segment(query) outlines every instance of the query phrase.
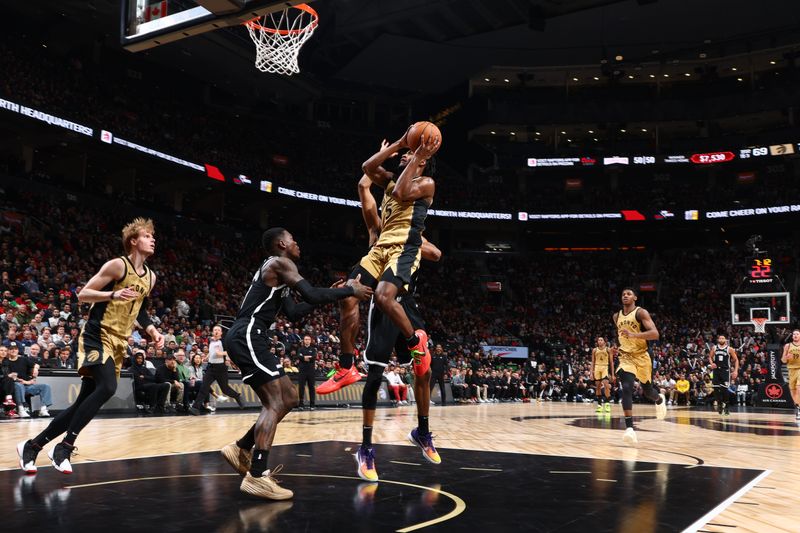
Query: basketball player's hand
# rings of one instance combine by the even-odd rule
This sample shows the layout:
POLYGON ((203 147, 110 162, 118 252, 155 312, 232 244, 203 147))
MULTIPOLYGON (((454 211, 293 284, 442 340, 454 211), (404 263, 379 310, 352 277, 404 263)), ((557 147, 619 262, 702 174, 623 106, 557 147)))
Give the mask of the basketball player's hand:
POLYGON ((164 346, 164 338, 162 334, 157 331, 154 327, 153 330, 150 334, 151 338, 155 342, 158 349, 162 349, 164 346))
POLYGON ((342 279, 340 279, 338 280, 332 284, 330 288, 341 288, 345 286, 346 286, 346 281, 342 279))
MULTIPOLYGON (((382 151, 389 147, 390 145, 386 139, 382 139, 380 150, 382 151)), ((389 158, 393 158, 397 156, 400 152, 393 152, 389 157, 389 158)), ((405 134, 404 137, 405 139, 405 134)))
POLYGON ((139 295, 138 293, 129 287, 112 292, 112 300, 130 301, 138 297, 139 295))
POLYGON ((438 149, 441 141, 440 138, 433 136, 426 137, 423 135, 419 146, 415 152, 415 155, 419 158, 428 160, 438 149))
POLYGON ((631 338, 632 334, 633 333, 629 330, 624 328, 620 330, 620 335, 623 337, 627 338, 631 338))
POLYGON ((360 300, 365 300, 370 298, 373 294, 372 288, 366 286, 360 283, 360 274, 354 279, 348 280, 347 285, 353 287, 354 291, 354 296, 360 300))
POLYGON ((716 369, 717 367, 717 365, 716 364, 712 362, 710 365, 711 370, 712 369, 716 369))

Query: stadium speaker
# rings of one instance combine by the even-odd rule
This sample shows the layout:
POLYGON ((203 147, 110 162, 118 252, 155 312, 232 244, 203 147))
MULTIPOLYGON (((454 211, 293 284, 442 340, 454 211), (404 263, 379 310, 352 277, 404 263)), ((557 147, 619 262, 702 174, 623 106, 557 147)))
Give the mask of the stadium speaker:
POLYGON ((529 6, 529 10, 528 25, 530 30, 542 32, 546 30, 546 17, 543 8, 539 5, 534 4, 529 6))

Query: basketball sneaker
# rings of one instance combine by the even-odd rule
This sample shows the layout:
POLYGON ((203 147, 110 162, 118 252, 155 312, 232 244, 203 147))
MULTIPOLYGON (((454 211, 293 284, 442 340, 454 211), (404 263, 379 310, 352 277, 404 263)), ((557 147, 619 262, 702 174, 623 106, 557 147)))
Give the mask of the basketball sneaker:
POLYGON ((75 453, 76 447, 62 441, 49 451, 48 455, 55 469, 65 474, 72 474, 72 467, 70 461, 71 456, 75 453))
POLYGON ((16 407, 16 404, 11 396, 6 396, 4 400, 2 406, 8 408, 12 408, 16 407))
POLYGON ((234 442, 222 448, 221 453, 230 466, 242 476, 246 475, 250 469, 252 456, 252 452, 239 447, 235 442, 234 442))
POLYGON ((728 416, 730 415, 730 412, 727 403, 723 403, 723 415, 728 416))
POLYGON ((242 492, 268 500, 287 500, 293 498, 293 491, 280 487, 274 476, 282 469, 282 464, 271 470, 267 470, 261 477, 253 477, 251 473, 247 472, 241 483, 240 488, 242 492))
POLYGON ((428 346, 428 335, 423 329, 416 329, 415 333, 420 341, 415 346, 410 347, 410 351, 415 375, 420 376, 424 376, 428 371, 430 369, 431 357, 428 346))
POLYGON ((664 394, 659 394, 659 396, 661 403, 655 405, 656 409, 656 417, 659 421, 665 419, 667 412, 667 407, 666 400, 664 394))
POLYGON ((603 411, 603 407, 604 408, 602 403, 598 402, 597 404, 596 411, 597 412, 599 413, 603 411))
POLYGON ((316 393, 321 395, 330 394, 344 387, 354 383, 361 379, 361 375, 354 365, 347 369, 339 367, 336 373, 329 379, 321 385, 316 388, 316 393))
POLYGON ((379 479, 375 466, 375 455, 374 448, 361 445, 354 456, 357 466, 357 474, 362 479, 369 482, 377 482, 379 479))
POLYGON ((17 449, 20 467, 26 474, 33 474, 37 473, 37 468, 35 464, 38 454, 41 450, 41 447, 38 447, 30 440, 18 442, 17 449))
POLYGON ((623 438, 623 442, 628 445, 632 446, 638 444, 638 439, 635 432, 633 428, 627 428, 624 433, 623 438))
POLYGON ((416 427, 408 435, 409 441, 419 447, 422 451, 423 457, 430 462, 434 464, 441 464, 441 459, 433 443, 432 436, 430 432, 426 434, 421 434, 416 427))
POLYGON ((610 402, 606 402, 604 406, 604 409, 606 413, 610 413, 611 411, 611 404, 610 402))

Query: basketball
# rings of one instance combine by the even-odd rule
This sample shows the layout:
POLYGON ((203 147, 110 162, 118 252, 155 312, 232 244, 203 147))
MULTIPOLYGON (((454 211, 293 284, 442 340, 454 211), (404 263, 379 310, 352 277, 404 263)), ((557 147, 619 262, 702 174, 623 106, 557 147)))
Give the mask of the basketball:
POLYGON ((440 143, 439 148, 441 147, 441 133, 438 127, 433 123, 426 121, 421 121, 413 124, 409 129, 406 135, 408 147, 412 150, 416 150, 420 145, 422 137, 428 138, 430 136, 438 137, 440 143))

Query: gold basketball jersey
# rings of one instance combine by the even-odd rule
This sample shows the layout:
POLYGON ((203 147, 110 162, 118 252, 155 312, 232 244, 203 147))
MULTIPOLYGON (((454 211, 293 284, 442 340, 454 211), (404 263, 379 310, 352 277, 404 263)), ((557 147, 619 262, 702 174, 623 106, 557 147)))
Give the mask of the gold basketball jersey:
POLYGON ((648 347, 647 341, 643 339, 638 339, 622 336, 621 331, 626 329, 634 333, 640 333, 642 330, 642 324, 636 319, 636 314, 640 308, 636 306, 628 315, 624 314, 623 309, 619 311, 617 318, 618 339, 620 350, 627 353, 646 352, 648 347))
MULTIPOLYGON (((108 291, 117 291, 126 288, 130 288, 137 292, 139 296, 133 300, 128 301, 116 300, 105 302, 96 302, 91 307, 87 324, 94 322, 102 333, 119 337, 126 337, 130 335, 135 321, 145 297, 149 294, 152 284, 152 274, 149 268, 144 264, 144 273, 141 277, 136 273, 135 268, 127 257, 121 257, 125 265, 125 274, 121 280, 111 282, 101 290, 108 291)), ((95 328, 84 328, 90 330, 95 328)))
POLYGON ((800 368, 800 345, 796 345, 793 343, 789 343, 789 350, 788 355, 789 355, 787 363, 788 368, 800 368))
POLYGON ((595 352, 595 365, 598 367, 607 367, 609 364, 609 353, 607 348, 601 349, 596 347, 595 352))
POLYGON ((409 244, 421 247, 421 235, 425 228, 424 222, 427 216, 429 205, 424 199, 407 202, 399 202, 391 196, 396 184, 393 179, 386 187, 381 206, 381 214, 382 228, 376 246, 385 246, 409 244))

